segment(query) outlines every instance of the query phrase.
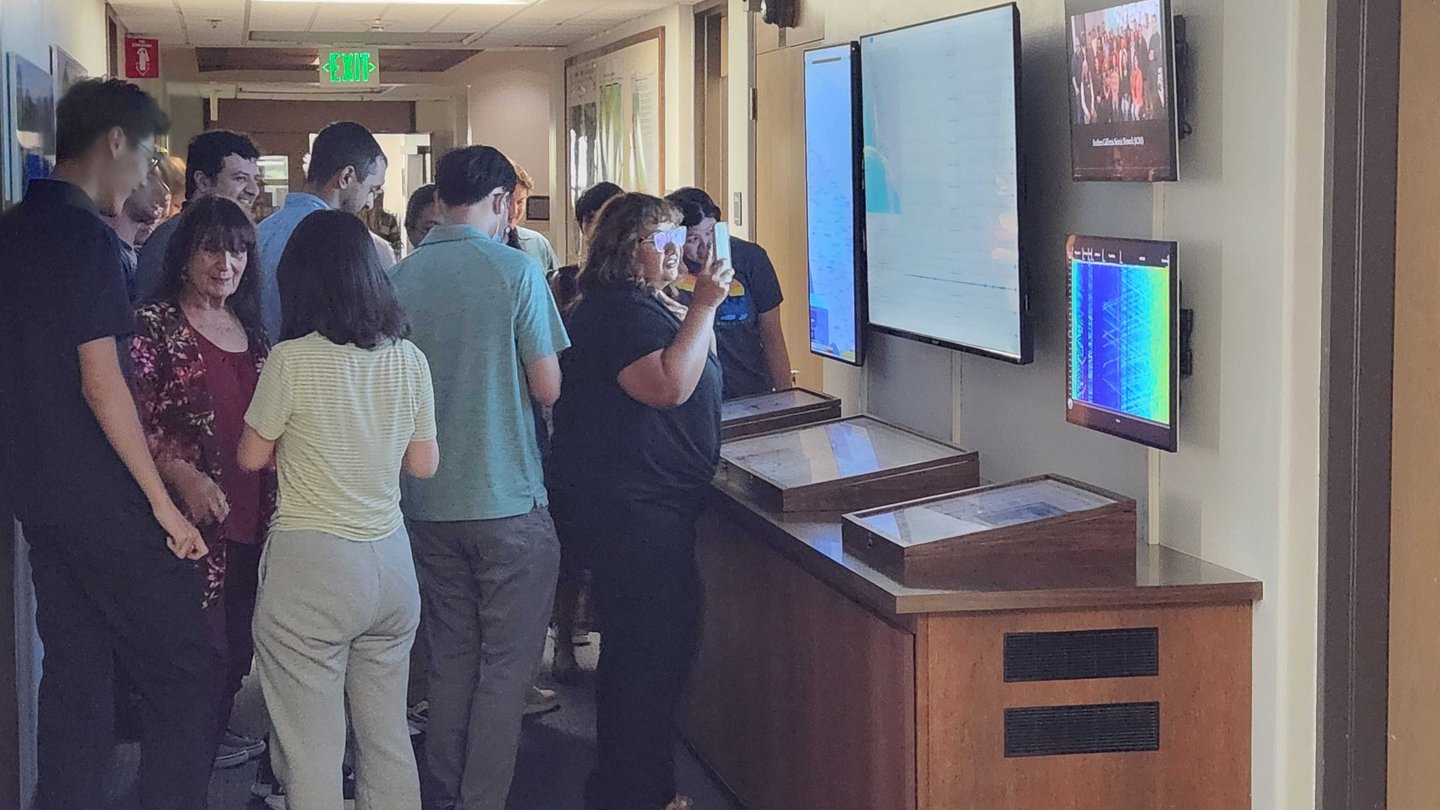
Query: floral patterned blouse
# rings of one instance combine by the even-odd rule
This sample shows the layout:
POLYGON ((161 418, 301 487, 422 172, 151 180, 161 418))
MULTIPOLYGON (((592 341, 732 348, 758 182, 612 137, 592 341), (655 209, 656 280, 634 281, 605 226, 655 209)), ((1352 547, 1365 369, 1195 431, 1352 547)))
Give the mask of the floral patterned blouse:
MULTIPOLYGON (((181 308, 173 302, 157 302, 142 307, 137 314, 137 330, 130 341, 141 420, 152 455, 159 461, 186 461, 217 482, 222 492, 227 491, 223 468, 221 453, 236 454, 237 447, 222 447, 214 434, 215 414, 206 382, 206 367, 199 341, 202 337, 191 327, 181 308)), ((219 524, 199 526, 208 548, 204 606, 208 608, 219 598, 223 590, 226 559, 219 524)), ((267 523, 275 508, 276 484, 273 472, 262 473, 262 525, 267 523)), ((248 333, 250 352, 258 373, 270 349, 262 333, 248 333)))

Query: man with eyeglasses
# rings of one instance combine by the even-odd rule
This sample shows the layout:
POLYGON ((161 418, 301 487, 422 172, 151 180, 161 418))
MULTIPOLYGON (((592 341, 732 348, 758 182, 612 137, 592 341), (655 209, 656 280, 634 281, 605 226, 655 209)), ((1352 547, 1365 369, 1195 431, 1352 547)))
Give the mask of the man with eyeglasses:
POLYGON ((559 566, 559 545, 549 510, 532 408, 551 406, 560 397, 561 377, 558 356, 570 342, 538 261, 505 245, 517 176, 509 159, 492 147, 472 146, 449 152, 437 163, 436 184, 441 222, 393 272, 394 287, 412 325, 410 339, 427 355, 436 396, 436 421, 445 459, 433 479, 402 478, 402 503, 417 564, 429 650, 427 754, 438 807, 502 810, 513 775, 522 713, 543 648, 559 566))
POLYGON ((159 170, 151 170, 146 180, 125 202, 119 211, 113 215, 102 213, 102 218, 120 239, 122 268, 125 274, 128 295, 132 304, 138 303, 140 288, 137 278, 138 258, 138 249, 144 241, 142 234, 151 228, 163 215, 169 203, 169 191, 159 170))
MULTIPOLYGON (((187 203, 211 195, 224 197, 234 201, 247 211, 251 209, 261 190, 260 153, 258 147, 247 135, 226 130, 210 130, 192 139, 187 149, 186 160, 185 198, 187 203)), ((172 237, 179 227, 180 216, 175 216, 160 225, 150 236, 138 256, 136 284, 142 296, 148 296, 163 275, 163 259, 172 237)))
POLYGON ((0 356, 0 465, 8 498, 30 546, 30 570, 37 604, 36 625, 45 650, 39 699, 38 806, 44 808, 97 808, 105 805, 102 780, 113 751, 114 658, 143 695, 146 708, 140 758, 139 804, 149 810, 192 810, 205 807, 214 752, 219 655, 206 640, 202 610, 204 540, 171 499, 153 461, 119 357, 135 324, 120 262, 120 241, 99 216, 116 213, 156 167, 155 135, 168 131, 169 119, 150 96, 126 81, 92 79, 73 86, 57 105, 57 167, 51 179, 30 182, 24 201, 0 218, 0 337, 7 349, 0 356))

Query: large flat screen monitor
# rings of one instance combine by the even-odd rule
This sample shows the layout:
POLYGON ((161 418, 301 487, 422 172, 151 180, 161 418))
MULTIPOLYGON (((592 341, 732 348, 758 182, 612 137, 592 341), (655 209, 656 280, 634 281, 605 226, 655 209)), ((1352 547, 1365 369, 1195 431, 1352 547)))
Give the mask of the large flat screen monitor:
POLYGON ((1031 360, 1022 264, 1020 158, 1017 142, 1019 12, 1011 4, 861 38, 865 205, 869 316, 872 327, 889 333, 1015 362, 1031 360))
POLYGON ((1068 0, 1067 5, 1067 40, 1070 48, 1069 89, 1071 116, 1072 177, 1077 180, 1171 181, 1178 180, 1178 142, 1173 39, 1169 0, 1143 0, 1118 4, 1113 0, 1068 0))
POLYGON ((1173 453, 1177 447, 1177 420, 1179 393, 1179 304, 1176 243, 1078 236, 1068 237, 1069 305, 1066 421, 1173 453))
POLYGON ((859 47, 855 42, 807 51, 804 56, 806 191, 808 250, 809 332, 812 353, 855 365, 863 363, 866 316, 863 222, 859 202, 862 190, 858 158, 861 148, 859 129, 859 47))

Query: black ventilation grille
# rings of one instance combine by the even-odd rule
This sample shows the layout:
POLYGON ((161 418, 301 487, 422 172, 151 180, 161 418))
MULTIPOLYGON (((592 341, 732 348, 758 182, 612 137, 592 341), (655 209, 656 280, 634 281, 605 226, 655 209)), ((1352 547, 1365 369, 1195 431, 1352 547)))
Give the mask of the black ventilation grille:
POLYGON ((1157 676, 1159 667, 1158 627, 1062 632, 1006 634, 1004 640, 1004 681, 1009 682, 1032 682, 1157 676))
POLYGON ((1005 757, 1022 757, 1159 751, 1159 702, 1019 708, 1005 709, 1005 757))

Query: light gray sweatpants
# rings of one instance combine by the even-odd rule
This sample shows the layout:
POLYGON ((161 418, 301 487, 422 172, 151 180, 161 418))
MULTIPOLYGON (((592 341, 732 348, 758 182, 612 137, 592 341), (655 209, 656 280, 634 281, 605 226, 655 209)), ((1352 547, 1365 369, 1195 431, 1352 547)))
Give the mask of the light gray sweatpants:
POLYGON ((419 618, 420 598, 408 535, 403 528, 387 538, 373 542, 355 542, 324 533, 304 531, 271 532, 262 558, 254 627, 257 671, 272 723, 275 772, 286 789, 289 810, 340 810, 343 805, 341 775, 346 743, 346 696, 356 744, 357 810, 419 810, 419 779, 405 716, 409 654, 419 618))

